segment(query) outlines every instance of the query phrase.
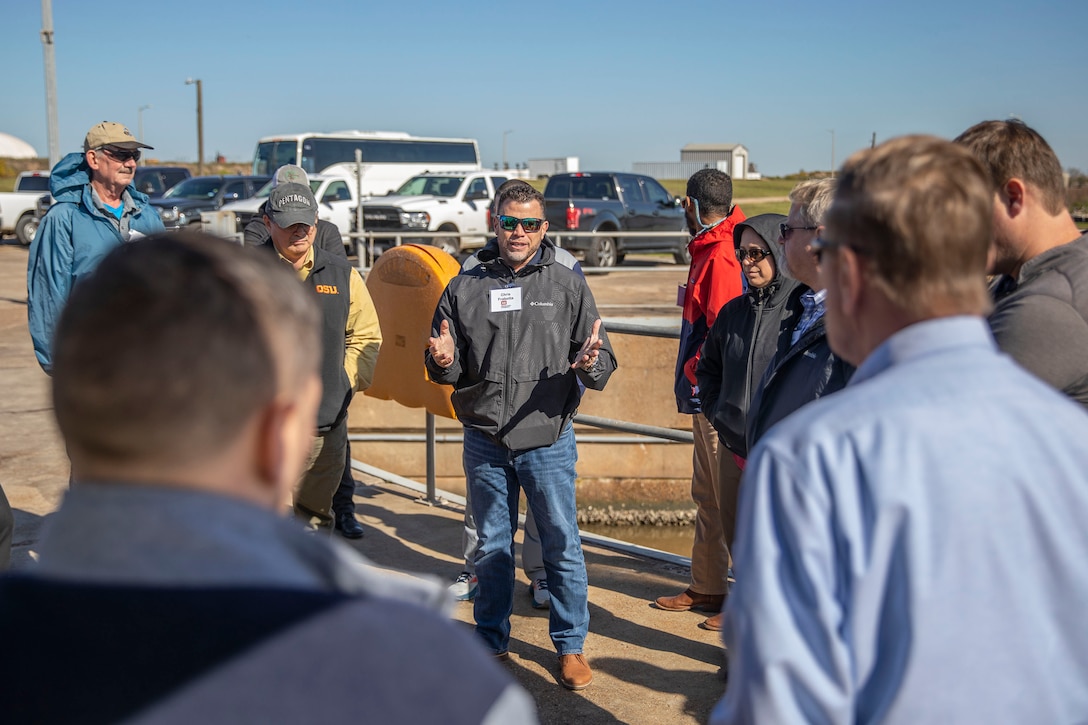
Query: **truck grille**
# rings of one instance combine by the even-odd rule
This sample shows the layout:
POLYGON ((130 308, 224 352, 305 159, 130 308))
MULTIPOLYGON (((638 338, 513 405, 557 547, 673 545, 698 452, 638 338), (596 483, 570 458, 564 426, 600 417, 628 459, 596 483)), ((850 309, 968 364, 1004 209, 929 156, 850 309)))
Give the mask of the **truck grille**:
POLYGON ((363 220, 364 228, 368 230, 393 230, 401 228, 400 215, 400 210, 395 207, 374 207, 364 206, 363 211, 363 220))

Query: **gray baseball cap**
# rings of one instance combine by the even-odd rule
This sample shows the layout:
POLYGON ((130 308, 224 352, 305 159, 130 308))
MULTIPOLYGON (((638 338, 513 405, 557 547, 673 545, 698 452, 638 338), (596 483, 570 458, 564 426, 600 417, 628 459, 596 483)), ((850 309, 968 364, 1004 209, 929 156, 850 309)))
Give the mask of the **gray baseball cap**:
POLYGON ((266 205, 266 213, 277 226, 284 228, 300 223, 310 226, 315 226, 317 219, 317 202, 309 186, 302 184, 289 182, 277 184, 272 190, 266 205))
POLYGON ((307 173, 298 165, 289 164, 279 167, 274 174, 273 186, 277 186, 286 183, 295 183, 309 185, 309 179, 307 173))

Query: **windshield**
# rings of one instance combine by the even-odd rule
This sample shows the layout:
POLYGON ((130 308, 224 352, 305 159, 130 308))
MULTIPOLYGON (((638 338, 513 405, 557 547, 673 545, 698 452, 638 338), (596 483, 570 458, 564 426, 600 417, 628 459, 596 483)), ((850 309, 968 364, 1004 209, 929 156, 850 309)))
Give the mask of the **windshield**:
POLYGON ((221 178, 191 178, 180 183, 165 193, 164 198, 186 199, 195 200, 214 199, 223 183, 221 178))
POLYGON ((405 182, 394 194, 407 196, 430 195, 441 197, 453 197, 457 195, 459 189, 465 178, 461 176, 416 176, 405 182))

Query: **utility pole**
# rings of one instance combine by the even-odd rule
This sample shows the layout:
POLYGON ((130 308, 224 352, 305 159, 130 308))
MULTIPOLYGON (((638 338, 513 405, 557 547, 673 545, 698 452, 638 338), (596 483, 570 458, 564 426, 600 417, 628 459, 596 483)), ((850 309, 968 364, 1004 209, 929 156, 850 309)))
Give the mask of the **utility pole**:
POLYGON ((42 0, 42 28, 40 35, 43 47, 44 69, 46 89, 47 121, 47 137, 50 169, 60 161, 57 104, 54 35, 52 19, 51 0, 42 0))
POLYGON ((507 161, 507 136, 511 133, 513 133, 513 130, 507 130, 503 132, 502 160, 503 170, 507 170, 509 167, 507 161))
MULTIPOLYGON (((140 142, 144 142, 144 131, 142 117, 143 111, 151 108, 151 105, 143 105, 138 107, 138 138, 140 142)), ((146 159, 141 158, 138 165, 142 165, 146 164, 146 159)))
POLYGON ((831 177, 834 178, 835 174, 835 160, 836 156, 835 151, 835 129, 829 129, 828 131, 831 135, 831 177))
POLYGON ((204 155, 203 132, 202 103, 202 83, 201 79, 188 78, 185 82, 188 85, 196 84, 197 104, 196 108, 197 120, 198 150, 198 168, 197 175, 203 175, 203 161, 204 155))

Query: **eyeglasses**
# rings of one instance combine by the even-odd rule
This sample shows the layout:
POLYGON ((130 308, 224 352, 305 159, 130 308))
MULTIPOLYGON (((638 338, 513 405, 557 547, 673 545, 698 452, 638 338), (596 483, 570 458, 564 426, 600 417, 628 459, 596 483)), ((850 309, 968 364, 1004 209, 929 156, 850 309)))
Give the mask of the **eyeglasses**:
POLYGON ((791 232, 795 230, 815 230, 819 228, 816 226, 798 226, 792 227, 785 223, 779 223, 780 236, 783 241, 788 241, 791 232))
POLYGON ((739 262, 744 262, 747 258, 753 264, 757 264, 764 259, 771 256, 772 252, 757 248, 746 249, 744 248, 738 248, 734 251, 739 262))
POLYGON ((132 150, 126 150, 105 146, 97 149, 111 158, 121 163, 125 163, 130 160, 139 161, 142 152, 138 149, 132 150))
POLYGON ((504 215, 499 215, 498 221, 502 229, 508 231, 515 231, 519 223, 526 233, 536 232, 540 230, 545 220, 538 218, 520 218, 504 215))

